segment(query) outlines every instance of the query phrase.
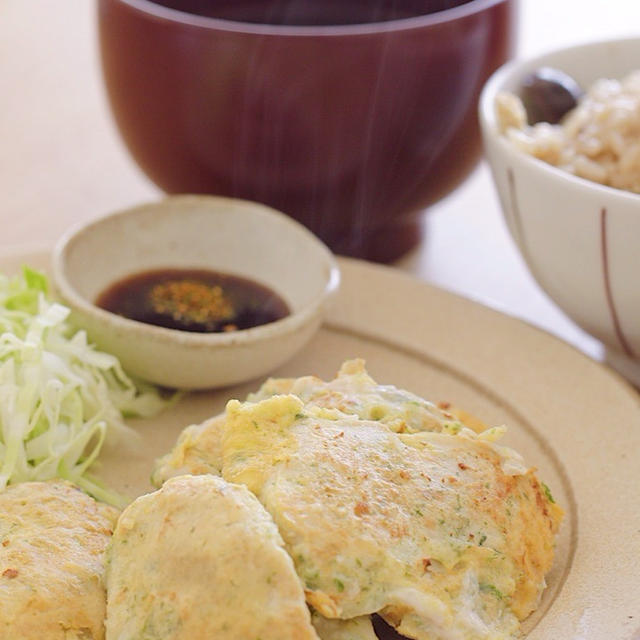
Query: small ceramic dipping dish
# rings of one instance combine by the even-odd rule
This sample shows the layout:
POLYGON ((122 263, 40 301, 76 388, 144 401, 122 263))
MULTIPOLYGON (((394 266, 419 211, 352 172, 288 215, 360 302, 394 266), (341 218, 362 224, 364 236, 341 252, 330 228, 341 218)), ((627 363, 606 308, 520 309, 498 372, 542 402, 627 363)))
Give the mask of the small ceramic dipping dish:
MULTIPOLYGON (((184 389, 205 389, 234 384, 264 375, 287 360, 306 343, 319 327, 328 301, 340 284, 339 270, 332 254, 311 232, 287 216, 260 204, 241 200, 208 196, 174 196, 163 200, 114 213, 71 230, 58 243, 53 254, 53 278, 61 299, 71 307, 74 320, 100 348, 117 356, 128 373, 160 385, 184 389), (236 329, 231 325, 221 332, 208 332, 170 328, 128 318, 97 306, 97 299, 114 284, 125 282, 135 275, 168 270, 198 270, 233 275, 260 285, 277 294, 286 304, 290 313, 278 320, 244 329, 236 329)), ((184 302, 184 293, 179 293, 169 300, 179 306, 184 302)))

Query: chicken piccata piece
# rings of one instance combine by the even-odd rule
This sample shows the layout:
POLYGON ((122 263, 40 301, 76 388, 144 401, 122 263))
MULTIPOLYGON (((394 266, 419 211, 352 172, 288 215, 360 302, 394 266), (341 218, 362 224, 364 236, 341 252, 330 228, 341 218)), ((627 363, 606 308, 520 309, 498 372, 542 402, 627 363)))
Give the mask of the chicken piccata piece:
POLYGON ((214 475, 186 476, 169 479, 160 490, 139 498, 126 508, 118 522, 110 549, 107 576, 108 594, 106 632, 107 640, 127 640, 138 638, 149 640, 237 640, 241 638, 267 640, 318 640, 305 601, 303 588, 272 519, 255 497, 243 486, 231 484, 214 475))
POLYGON ((26 482, 9 486, 0 493, 0 640, 101 640, 105 637, 104 621, 106 606, 105 575, 105 552, 119 513, 117 509, 98 502, 69 482, 58 480, 46 482, 26 482))
POLYGON ((537 606, 553 556, 554 539, 562 513, 518 454, 493 442, 502 432, 494 429, 479 435, 472 431, 396 433, 379 421, 365 420, 330 409, 308 405, 295 395, 272 397, 256 403, 229 401, 222 434, 223 476, 228 481, 245 485, 257 496, 276 523, 304 584, 308 603, 326 618, 353 618, 377 612, 403 635, 421 640, 496 640, 516 637, 520 621, 537 606))
MULTIPOLYGON (((248 400, 256 402, 275 395, 291 394, 300 398, 305 405, 331 409, 363 419, 377 421, 398 433, 412 433, 422 431, 455 431, 464 426, 480 432, 488 427, 465 411, 448 406, 445 410, 414 394, 391 385, 378 384, 366 371, 364 360, 355 359, 344 362, 335 378, 327 383, 314 375, 297 378, 269 378, 256 393, 249 395, 248 400)), ((191 425, 182 432, 173 450, 157 461, 151 478, 155 486, 161 486, 166 479, 175 475, 209 473, 220 474, 222 469, 221 445, 220 440, 225 418, 223 413, 197 425, 191 425)))

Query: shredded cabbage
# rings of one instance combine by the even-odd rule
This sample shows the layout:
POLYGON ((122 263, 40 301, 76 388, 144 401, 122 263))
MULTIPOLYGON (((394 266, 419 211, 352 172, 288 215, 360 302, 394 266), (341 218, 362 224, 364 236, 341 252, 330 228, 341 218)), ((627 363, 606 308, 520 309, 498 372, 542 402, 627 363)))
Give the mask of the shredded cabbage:
POLYGON ((122 506, 124 499, 104 486, 88 473, 106 439, 124 435, 136 437, 123 421, 123 416, 150 416, 164 408, 167 402, 154 387, 132 381, 123 370, 117 358, 94 348, 88 341, 85 331, 75 329, 67 322, 70 309, 47 297, 48 284, 45 275, 25 266, 22 276, 10 277, 0 274, 0 492, 10 483, 63 478, 73 482, 98 499, 122 506))

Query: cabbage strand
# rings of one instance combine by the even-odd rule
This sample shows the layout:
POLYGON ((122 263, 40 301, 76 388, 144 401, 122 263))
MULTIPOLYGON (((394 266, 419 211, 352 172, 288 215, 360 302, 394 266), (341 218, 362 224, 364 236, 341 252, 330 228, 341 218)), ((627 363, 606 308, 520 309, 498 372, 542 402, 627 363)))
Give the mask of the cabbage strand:
POLYGON ((85 331, 74 329, 68 322, 69 308, 53 301, 47 295, 47 278, 42 274, 25 266, 22 277, 0 276, 0 492, 10 483, 63 478, 75 483, 98 499, 121 505, 125 500, 103 486, 87 472, 98 455, 105 440, 120 436, 137 437, 124 423, 123 416, 150 416, 168 404, 153 387, 134 383, 124 371, 116 357, 96 350, 88 341, 85 331))

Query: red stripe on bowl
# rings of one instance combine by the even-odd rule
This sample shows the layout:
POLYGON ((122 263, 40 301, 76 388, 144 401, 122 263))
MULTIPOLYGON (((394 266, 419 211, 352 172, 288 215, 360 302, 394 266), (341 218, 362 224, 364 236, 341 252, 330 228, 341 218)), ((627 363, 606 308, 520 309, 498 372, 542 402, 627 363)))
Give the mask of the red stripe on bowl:
POLYGON ((636 357, 627 340, 621 328, 611 288, 607 239, 607 209, 603 207, 600 213, 601 249, 602 268, 605 292, 608 307, 616 336, 625 354, 632 358, 636 357))

